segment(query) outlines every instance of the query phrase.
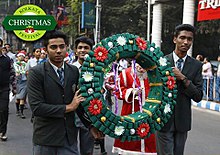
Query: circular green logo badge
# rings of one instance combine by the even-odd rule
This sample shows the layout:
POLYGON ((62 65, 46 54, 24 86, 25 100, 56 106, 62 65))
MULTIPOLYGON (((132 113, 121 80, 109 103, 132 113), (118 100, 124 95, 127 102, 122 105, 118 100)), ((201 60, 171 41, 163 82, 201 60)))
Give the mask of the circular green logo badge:
MULTIPOLYGON (((35 25, 38 25, 43 23, 44 21, 40 23, 39 22, 38 20, 27 20, 23 19, 25 20, 18 20, 13 22, 13 24, 21 24, 26 25, 26 28, 22 30, 14 30, 14 32, 16 35, 18 37, 23 40, 28 41, 35 41, 41 38, 46 32, 46 30, 36 30, 34 29, 35 25), (16 22, 18 23, 15 23, 16 22)), ((18 15, 27 16, 36 16, 41 15, 46 16, 46 13, 39 7, 35 5, 24 5, 19 8, 14 12, 14 16, 18 15)))

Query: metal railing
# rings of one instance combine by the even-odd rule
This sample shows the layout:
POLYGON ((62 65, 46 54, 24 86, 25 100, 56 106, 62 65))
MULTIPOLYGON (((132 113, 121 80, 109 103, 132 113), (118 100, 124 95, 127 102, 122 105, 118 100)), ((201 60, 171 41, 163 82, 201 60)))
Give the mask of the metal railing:
POLYGON ((210 78, 208 77, 203 77, 203 99, 209 101, 215 101, 220 102, 220 77, 217 77, 216 75, 210 78))

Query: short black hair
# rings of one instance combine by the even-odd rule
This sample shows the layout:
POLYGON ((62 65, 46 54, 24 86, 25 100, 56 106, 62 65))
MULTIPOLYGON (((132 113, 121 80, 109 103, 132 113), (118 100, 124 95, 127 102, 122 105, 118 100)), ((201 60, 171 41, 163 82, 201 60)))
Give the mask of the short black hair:
MULTIPOLYGON (((32 53, 32 54, 35 53, 36 50, 41 48, 35 47, 34 46, 32 53)), ((26 52, 26 49, 22 49, 25 50, 26 52)))
POLYGON ((49 41, 50 39, 59 38, 63 38, 66 45, 68 45, 68 39, 67 35, 62 32, 63 31, 54 30, 52 31, 47 31, 43 38, 44 39, 43 43, 46 48, 47 48, 48 43, 49 45, 49 41))
POLYGON ((210 62, 210 58, 208 57, 203 58, 207 60, 206 61, 210 62))
POLYGON ((92 50, 92 47, 94 44, 93 40, 87 37, 83 36, 80 37, 78 37, 75 41, 75 48, 77 48, 78 44, 81 42, 88 44, 92 50))
POLYGON ((11 48, 11 44, 7 43, 5 43, 4 46, 9 45, 11 48))
POLYGON ((183 30, 188 31, 189 31, 193 33, 193 37, 195 34, 195 27, 189 24, 182 24, 175 27, 174 37, 177 37, 180 33, 180 31, 185 31, 183 30))

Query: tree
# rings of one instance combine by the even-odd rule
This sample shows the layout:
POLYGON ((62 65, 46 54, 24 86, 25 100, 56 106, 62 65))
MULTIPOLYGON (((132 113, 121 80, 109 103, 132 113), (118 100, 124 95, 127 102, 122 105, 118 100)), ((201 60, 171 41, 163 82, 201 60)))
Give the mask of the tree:
MULTIPOLYGON (((219 52, 220 42, 220 20, 216 20, 208 21, 197 22, 196 17, 197 19, 197 7, 195 7, 195 16, 194 25, 196 29, 196 33, 194 41, 192 57, 196 57, 196 55, 201 54, 205 57, 209 57, 212 60, 216 60, 218 55, 220 54, 219 52)), ((166 54, 170 53, 174 48, 173 41, 173 33, 175 26, 182 23, 183 4, 183 0, 176 2, 174 2, 163 5, 163 24, 162 43, 161 47, 162 51, 166 54)), ((195 1, 195 6, 198 6, 198 1, 195 1)))
POLYGON ((146 2, 142 0, 119 0, 121 1, 115 0, 102 0, 101 4, 102 8, 101 19, 101 38, 104 38, 114 34, 120 33, 124 33, 126 32, 136 34, 141 36, 142 37, 146 37, 146 30, 147 6, 146 2))
MULTIPOLYGON (((91 29, 82 30, 80 25, 82 12, 82 0, 67 0, 68 20, 69 24, 63 27, 62 28, 63 31, 70 36, 70 44, 74 45, 73 44, 74 40, 78 37, 82 35, 86 35, 91 38, 94 36, 90 35, 93 33, 93 30, 91 29), (80 32, 82 31, 85 31, 85 33, 80 32)), ((94 0, 88 0, 85 2, 94 2, 94 0)))
POLYGON ((63 31, 70 36, 70 43, 72 46, 75 39, 79 34, 78 28, 80 23, 79 22, 80 17, 81 13, 81 1, 77 0, 67 0, 68 16, 68 25, 64 26, 63 28, 62 26, 63 31))

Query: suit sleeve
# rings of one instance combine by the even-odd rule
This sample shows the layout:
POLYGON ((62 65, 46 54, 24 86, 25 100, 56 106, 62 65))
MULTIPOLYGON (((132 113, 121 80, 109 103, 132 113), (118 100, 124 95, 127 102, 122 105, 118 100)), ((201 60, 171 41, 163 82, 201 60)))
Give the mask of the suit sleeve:
POLYGON ((44 86, 43 80, 44 82, 43 74, 40 70, 38 66, 35 67, 30 69, 29 71, 27 87, 28 93, 28 97, 30 105, 32 111, 34 116, 47 117, 53 117, 60 118, 64 118, 65 108, 66 108, 65 105, 55 105, 46 103, 45 99, 45 95, 44 86))
POLYGON ((16 89, 16 79, 15 70, 13 65, 13 61, 11 59, 10 70, 10 83, 12 87, 12 90, 15 91, 16 89))
POLYGON ((185 94, 190 98, 196 102, 200 102, 202 100, 203 92, 203 85, 202 70, 202 66, 200 65, 196 68, 195 69, 196 71, 195 78, 192 80, 189 79, 190 83, 188 87, 186 88, 185 89, 185 94))

